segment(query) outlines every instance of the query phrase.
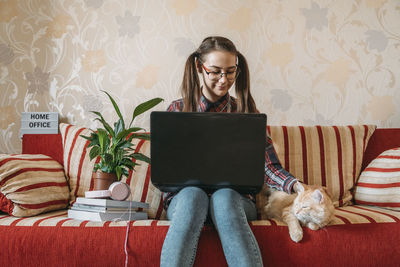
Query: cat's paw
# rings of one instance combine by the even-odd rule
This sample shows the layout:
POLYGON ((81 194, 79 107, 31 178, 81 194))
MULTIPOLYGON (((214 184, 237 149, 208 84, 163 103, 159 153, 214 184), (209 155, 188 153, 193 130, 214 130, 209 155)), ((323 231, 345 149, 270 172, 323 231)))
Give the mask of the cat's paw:
POLYGON ((300 229, 294 230, 289 233, 291 238, 295 243, 296 241, 296 243, 301 241, 303 237, 303 232, 301 228, 300 229))
POLYGON ((312 230, 317 230, 321 228, 316 224, 312 222, 308 222, 310 223, 307 223, 307 227, 312 230))

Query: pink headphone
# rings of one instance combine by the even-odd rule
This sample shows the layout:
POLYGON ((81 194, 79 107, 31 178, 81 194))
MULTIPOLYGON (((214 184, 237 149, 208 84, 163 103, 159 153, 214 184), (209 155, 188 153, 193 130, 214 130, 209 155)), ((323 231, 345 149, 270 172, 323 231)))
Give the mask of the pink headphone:
POLYGON ((88 198, 110 198, 114 200, 118 200, 121 201, 126 200, 129 196, 131 192, 130 188, 126 183, 120 182, 115 182, 110 185, 110 186, 108 190, 104 190, 88 191, 85 192, 85 197, 88 198))

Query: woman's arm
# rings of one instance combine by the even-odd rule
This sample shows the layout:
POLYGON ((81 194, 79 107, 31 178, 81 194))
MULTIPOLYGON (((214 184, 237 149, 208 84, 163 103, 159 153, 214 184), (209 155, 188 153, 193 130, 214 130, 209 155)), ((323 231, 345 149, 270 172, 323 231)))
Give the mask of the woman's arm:
POLYGON ((282 167, 280 163, 272 143, 271 137, 267 136, 267 143, 265 157, 265 183, 270 186, 276 189, 290 193, 294 192, 296 187, 293 186, 299 181, 292 175, 282 167))

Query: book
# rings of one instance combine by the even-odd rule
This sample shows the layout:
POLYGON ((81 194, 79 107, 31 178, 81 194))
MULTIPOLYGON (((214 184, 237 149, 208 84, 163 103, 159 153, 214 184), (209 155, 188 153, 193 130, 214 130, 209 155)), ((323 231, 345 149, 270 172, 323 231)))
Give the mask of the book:
POLYGON ((135 207, 130 208, 128 207, 125 208, 121 207, 109 207, 90 205, 74 203, 71 208, 71 209, 78 210, 90 211, 97 212, 125 212, 131 210, 131 211, 135 211, 139 208, 135 207))
POLYGON ((149 204, 144 202, 132 201, 122 201, 107 199, 98 199, 90 198, 78 197, 75 203, 89 205, 106 207, 108 208, 112 207, 117 208, 141 208, 145 209, 149 208, 149 204))
POLYGON ((79 210, 69 209, 68 212, 68 218, 79 220, 83 220, 96 221, 100 222, 103 221, 126 221, 130 219, 131 220, 144 220, 148 219, 148 216, 146 212, 133 211, 129 212, 130 211, 120 212, 96 212, 79 210))

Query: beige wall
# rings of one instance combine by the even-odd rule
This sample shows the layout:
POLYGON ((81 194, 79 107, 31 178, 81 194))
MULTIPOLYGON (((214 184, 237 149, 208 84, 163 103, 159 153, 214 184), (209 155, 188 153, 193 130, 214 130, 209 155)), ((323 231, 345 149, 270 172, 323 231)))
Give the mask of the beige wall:
MULTIPOLYGON (((74 124, 95 127, 89 110, 104 110, 107 119, 115 116, 104 94, 99 94, 99 90, 106 90, 114 96, 121 106, 123 112, 127 118, 138 103, 155 96, 166 99, 157 109, 164 110, 172 99, 179 98, 179 88, 185 59, 207 35, 223 35, 233 40, 241 52, 246 55, 250 65, 252 89, 259 110, 268 114, 270 125, 358 124, 363 123, 375 124, 381 127, 400 127, 400 27, 400 0, 275 0, 231 1, 193 0, 58 0, 0 0, 0 152, 13 153, 21 151, 21 144, 18 136, 21 111, 57 111, 63 120, 74 124)), ((148 114, 138 119, 137 124, 148 127, 148 114)))

